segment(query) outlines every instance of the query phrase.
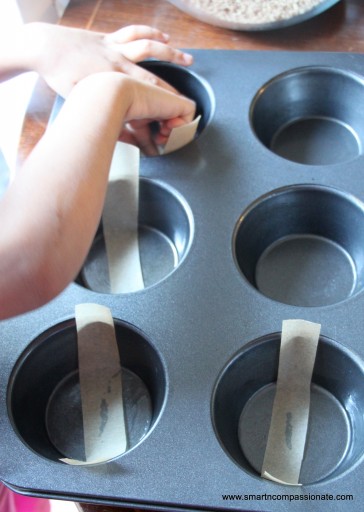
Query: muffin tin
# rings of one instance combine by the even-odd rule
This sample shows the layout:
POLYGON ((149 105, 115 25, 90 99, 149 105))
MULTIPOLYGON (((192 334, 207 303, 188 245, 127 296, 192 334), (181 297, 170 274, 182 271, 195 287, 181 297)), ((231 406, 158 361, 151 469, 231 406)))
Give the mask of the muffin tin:
MULTIPOLYGON (((145 289, 129 294, 109 294, 105 280, 102 224, 78 278, 59 296, 39 310, 1 322, 0 427, 0 479, 18 492, 80 501, 163 510, 189 510, 324 511, 360 510, 363 497, 364 418, 364 189, 362 148, 364 137, 364 56, 354 54, 193 50, 196 62, 190 70, 154 61, 143 64, 195 99, 203 119, 195 141, 170 155, 141 159, 140 216, 139 232, 145 289), (78 392, 75 305, 86 302, 100 303, 112 309, 126 385, 129 444, 127 452, 108 463, 85 467, 69 466, 58 459, 82 456, 78 392), (260 473, 277 373, 281 320, 297 317, 322 324, 312 383, 312 403, 306 453, 302 469, 302 487, 289 487, 262 479, 260 473), (352 499, 335 499, 350 494, 352 499)), ((55 114, 63 101, 58 98, 55 114)))

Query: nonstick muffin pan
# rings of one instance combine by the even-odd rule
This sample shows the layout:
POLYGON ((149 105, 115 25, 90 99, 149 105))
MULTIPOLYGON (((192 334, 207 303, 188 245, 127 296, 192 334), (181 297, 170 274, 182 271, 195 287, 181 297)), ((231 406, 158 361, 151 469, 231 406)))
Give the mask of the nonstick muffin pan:
POLYGON ((157 61, 144 64, 196 100, 202 119, 195 141, 166 156, 140 158, 139 238, 145 289, 130 294, 110 294, 105 279, 103 234, 101 223, 91 251, 77 278, 61 295, 41 309, 1 323, 0 426, 0 480, 21 493, 90 502, 164 510, 343 511, 362 510, 364 467, 364 156, 364 56, 338 53, 255 52, 194 50, 195 63, 190 70, 157 61), (83 456, 78 387, 75 305, 87 302, 108 306, 113 314, 125 384, 129 446, 125 453, 110 462, 89 467, 71 467, 58 459, 83 456), (322 324, 312 383, 311 410, 306 452, 301 474, 302 486, 285 486, 260 478, 260 474, 276 381, 282 319, 299 318, 322 324))

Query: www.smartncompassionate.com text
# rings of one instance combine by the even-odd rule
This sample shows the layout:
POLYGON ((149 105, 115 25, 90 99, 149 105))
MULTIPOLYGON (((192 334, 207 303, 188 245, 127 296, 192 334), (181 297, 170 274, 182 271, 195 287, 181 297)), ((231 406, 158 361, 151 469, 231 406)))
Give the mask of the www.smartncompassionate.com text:
POLYGON ((290 502, 301 501, 353 501, 355 497, 351 494, 340 494, 334 495, 326 493, 322 494, 310 494, 312 493, 304 494, 270 494, 264 493, 262 494, 231 494, 222 495, 222 499, 225 501, 286 501, 290 502))

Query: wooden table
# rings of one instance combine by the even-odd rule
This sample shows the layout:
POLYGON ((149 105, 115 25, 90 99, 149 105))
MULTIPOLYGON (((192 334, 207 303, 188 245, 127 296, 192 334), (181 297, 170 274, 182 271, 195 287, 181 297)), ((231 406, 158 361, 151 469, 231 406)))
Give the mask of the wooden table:
MULTIPOLYGON (((170 34, 172 44, 177 47, 192 48, 255 50, 335 51, 350 52, 364 52, 364 0, 343 0, 322 14, 299 25, 268 32, 237 32, 207 25, 192 18, 164 0, 72 0, 60 24, 105 32, 113 31, 122 26, 138 23, 152 25, 170 34)), ((19 165, 34 146, 46 127, 54 96, 41 81, 36 89, 25 120, 19 151, 19 165)), ((84 512, 107 512, 120 511, 121 508, 80 504, 77 506, 84 512)))

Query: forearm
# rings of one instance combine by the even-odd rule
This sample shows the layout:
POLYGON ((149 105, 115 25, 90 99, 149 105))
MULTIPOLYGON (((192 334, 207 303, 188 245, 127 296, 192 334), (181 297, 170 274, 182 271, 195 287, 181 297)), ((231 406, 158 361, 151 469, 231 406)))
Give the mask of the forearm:
POLYGON ((155 83, 171 91, 172 87, 135 63, 150 57, 177 63, 184 66, 192 63, 193 57, 168 45, 169 37, 158 30, 151 27, 137 25, 123 28, 113 33, 109 34, 46 23, 36 22, 20 26, 11 33, 0 33, 0 82, 25 71, 36 71, 54 91, 65 97, 69 94, 75 84, 90 75, 99 72, 117 71, 147 82, 155 83))
POLYGON ((0 317, 4 318, 40 306, 56 295, 75 277, 88 251, 100 218, 107 184, 108 172, 114 147, 125 115, 130 105, 130 88, 126 77, 114 74, 111 80, 105 80, 99 75, 80 83, 72 92, 59 115, 28 159, 0 204, 0 217, 3 225, 0 246, 0 317))
POLYGON ((12 31, 0 34, 0 81, 6 80, 21 73, 28 71, 37 70, 38 63, 41 47, 40 32, 39 28, 42 24, 34 23, 19 26, 12 31))

